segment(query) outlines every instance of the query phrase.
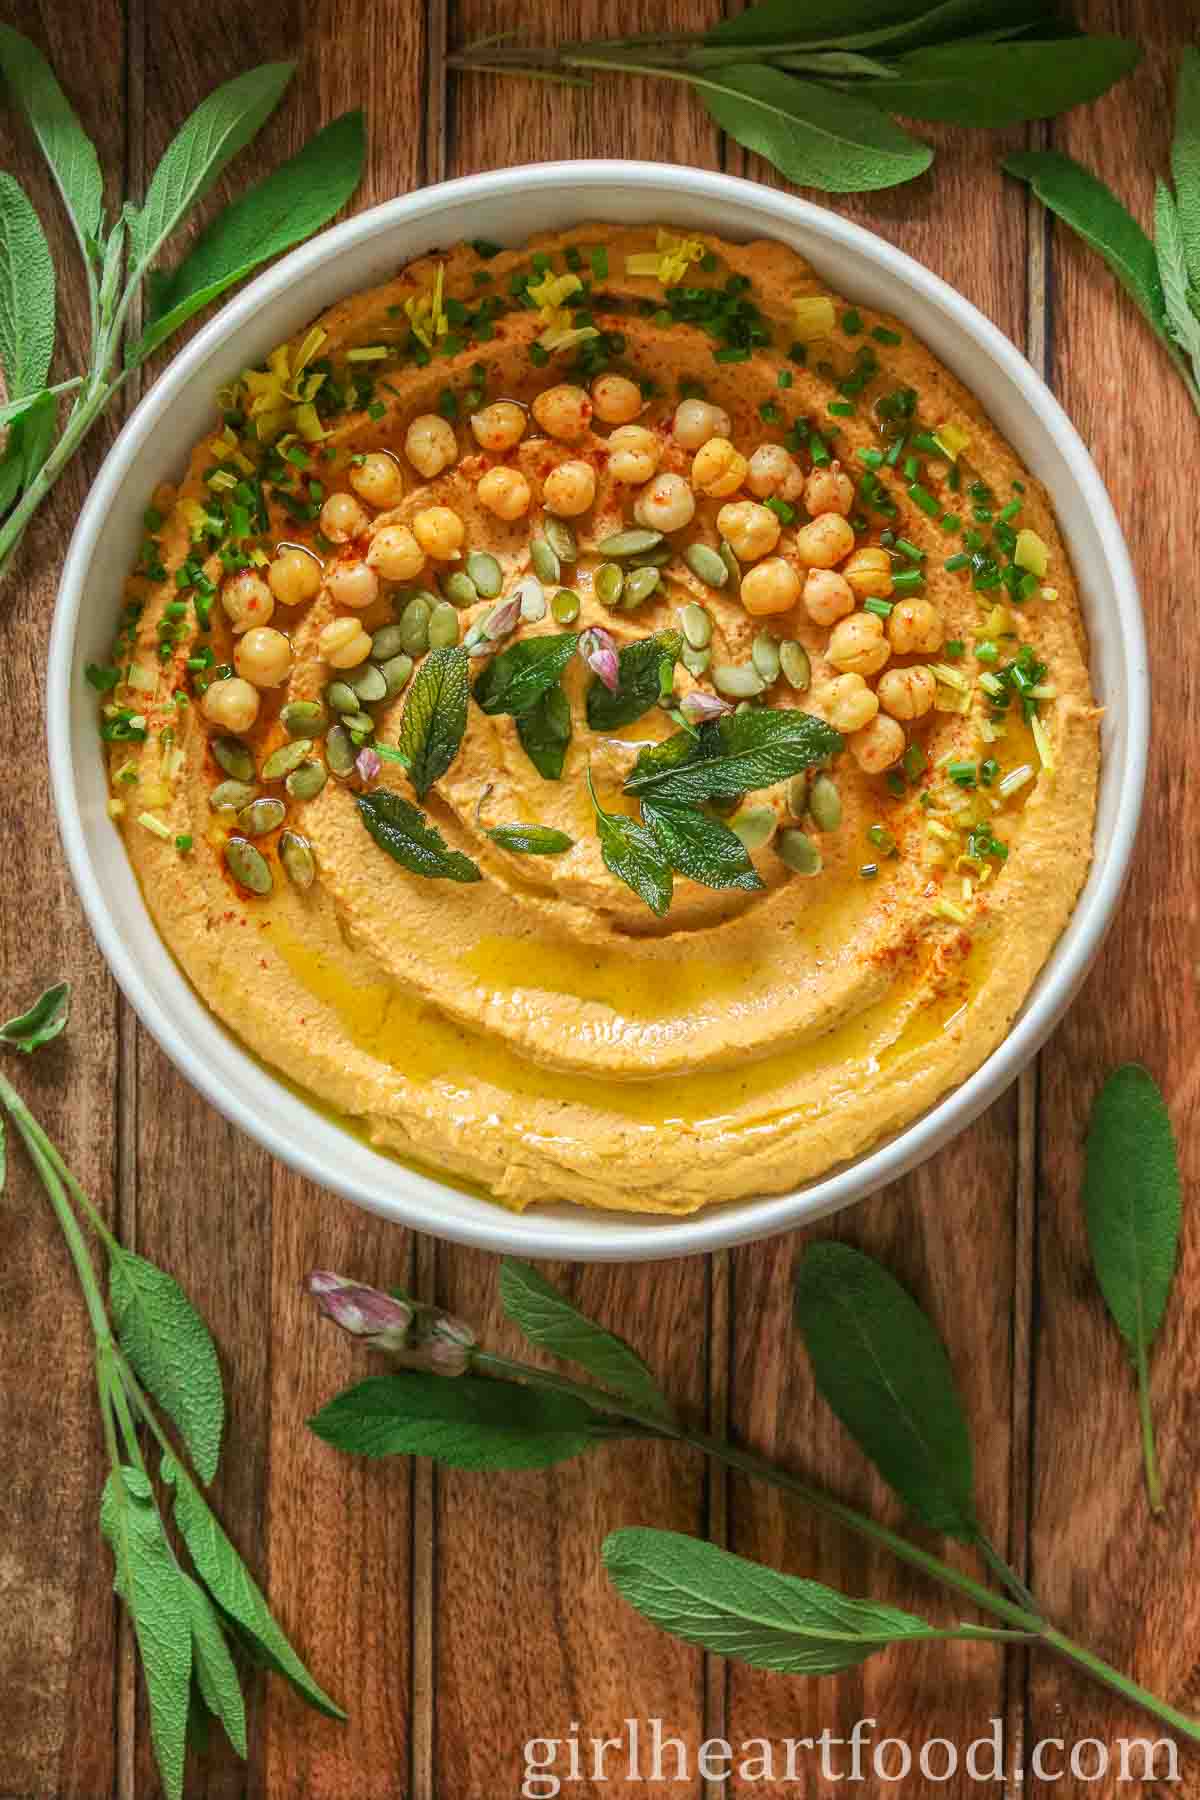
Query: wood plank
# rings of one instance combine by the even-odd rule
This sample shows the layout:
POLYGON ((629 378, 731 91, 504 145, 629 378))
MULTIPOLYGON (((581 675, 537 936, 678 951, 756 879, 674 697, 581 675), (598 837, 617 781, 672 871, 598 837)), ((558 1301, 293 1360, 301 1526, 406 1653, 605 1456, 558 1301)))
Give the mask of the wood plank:
MULTIPOLYGON (((1196 574, 1191 473, 1198 420, 1162 351, 1092 254, 1055 228, 1052 364, 1056 389, 1099 464, 1133 552, 1147 618, 1155 714, 1146 810, 1133 874, 1100 963, 1044 1056, 1034 1450, 1033 1580, 1052 1618, 1152 1689, 1194 1714, 1200 1710, 1194 1646, 1200 1527, 1194 1500, 1198 1462, 1190 1401, 1200 1360, 1193 1310, 1200 1287, 1200 1236, 1193 1207, 1185 1207, 1183 1261, 1166 1323, 1153 1357, 1153 1392, 1167 1496, 1166 1517, 1154 1522, 1146 1505, 1139 1459, 1136 1399, 1128 1362, 1100 1299, 1088 1255, 1080 1200, 1081 1146, 1088 1110, 1104 1073, 1125 1059, 1145 1062, 1165 1090, 1181 1145, 1186 1195, 1192 1196, 1200 1169, 1197 1044, 1200 1012, 1194 969, 1200 787, 1194 760, 1178 748, 1196 709, 1197 657, 1189 603, 1196 574)), ((1052 141, 1096 171, 1145 222, 1151 215, 1153 176, 1167 173, 1177 51, 1194 37, 1195 7, 1163 10, 1150 0, 1089 1, 1079 18, 1092 31, 1122 31, 1148 42, 1147 58, 1132 78, 1099 103, 1055 123, 1052 141)), ((1044 1657, 1035 1661, 1030 1692, 1030 1738, 1159 1736, 1144 1718, 1044 1657)), ((1196 1782, 1200 1760, 1193 1751, 1184 1759, 1182 1792, 1196 1782)), ((1029 1784, 1030 1798, 1062 1790, 1050 1782, 1029 1784)), ((1112 1777, 1089 1788, 1096 1795, 1118 1792, 1112 1777)))
MULTIPOLYGON (((110 1790, 113 1777, 114 1603, 108 1587, 111 1565, 97 1533, 96 1513, 106 1468, 99 1430, 92 1337, 57 1224, 22 1150, 12 1142, 4 1201, 5 1265, 0 1341, 5 1377, 0 1396, 6 1475, 0 1506, 0 1682, 5 1720, 4 1791, 87 1800, 110 1790)), ((24 1008, 42 987, 65 975, 74 981, 74 1018, 67 1039, 31 1060, 9 1058, 5 1068, 106 1215, 114 1217, 116 1041, 114 987, 85 926, 63 863, 48 792, 42 717, 47 639, 62 549, 112 430, 102 426, 39 515, 0 597, 0 711, 5 719, 9 765, 5 851, 0 876, 0 990, 5 1017, 24 1008)), ((4 15, 47 53, 97 147, 109 181, 107 201, 119 205, 124 156, 121 119, 106 97, 122 88, 123 18, 118 0, 99 0, 92 13, 94 44, 57 8, 19 0, 4 15)), ((75 240, 36 145, 5 99, 0 115, 0 165, 23 183, 47 229, 59 278, 58 379, 86 366, 88 314, 75 240)))

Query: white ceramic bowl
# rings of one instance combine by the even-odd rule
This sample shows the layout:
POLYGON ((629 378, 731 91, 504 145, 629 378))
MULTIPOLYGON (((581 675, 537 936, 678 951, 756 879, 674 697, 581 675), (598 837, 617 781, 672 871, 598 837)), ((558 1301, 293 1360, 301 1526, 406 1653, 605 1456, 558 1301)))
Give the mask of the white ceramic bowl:
POLYGON ((706 172, 639 162, 592 161, 520 167, 444 183, 365 212, 292 253, 240 293, 180 354, 124 427, 90 491, 66 557, 51 644, 48 684, 48 741, 53 793, 70 868, 96 937, 126 996, 175 1065, 221 1112, 300 1173, 362 1205, 405 1224, 490 1250, 582 1260, 650 1259, 713 1249, 811 1222, 898 1177, 948 1141, 996 1098, 1040 1047, 1078 989, 1117 904, 1136 833, 1148 740, 1148 673, 1138 593, 1123 537, 1091 457, 1057 402, 1015 347, 967 301, 912 259, 835 214, 762 186, 706 172), (82 677, 85 662, 106 660, 124 578, 137 552, 146 498, 157 481, 181 472, 189 448, 211 423, 215 389, 338 298, 383 280, 416 254, 480 235, 517 245, 533 233, 588 220, 669 222, 742 240, 763 235, 794 245, 845 295, 896 313, 968 384, 1051 495, 1079 577, 1096 690, 1106 709, 1094 862, 1076 911, 1007 1038, 974 1075, 913 1124, 866 1156, 790 1194, 746 1201, 677 1220, 554 1206, 520 1215, 377 1154, 303 1103, 246 1054, 197 998, 157 936, 106 808, 106 784, 97 742, 94 696, 82 677))

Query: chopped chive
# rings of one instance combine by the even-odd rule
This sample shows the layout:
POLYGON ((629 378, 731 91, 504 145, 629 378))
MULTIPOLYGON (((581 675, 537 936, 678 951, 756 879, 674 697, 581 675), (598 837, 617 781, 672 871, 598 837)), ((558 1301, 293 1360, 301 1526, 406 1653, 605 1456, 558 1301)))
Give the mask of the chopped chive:
POLYGON ((749 349, 735 346, 726 346, 714 351, 714 361, 725 364, 740 363, 749 360, 751 353, 749 349))
POLYGON ((877 469, 883 465, 884 460, 883 453, 874 450, 861 448, 856 451, 857 458, 870 468, 877 469))
POLYGON ((888 467, 895 467, 899 461, 905 447, 905 439, 902 435, 891 445, 885 455, 885 461, 888 467))
POLYGON ((381 419, 385 416, 386 410, 384 403, 377 401, 372 401, 367 407, 367 414, 373 421, 377 421, 381 419))
POLYGON ((908 481, 916 481, 920 473, 920 466, 919 459, 913 455, 909 455, 904 459, 903 472, 908 481))
POLYGON ((955 760, 947 764, 947 774, 950 780, 960 787, 971 788, 976 785, 977 775, 977 767, 975 761, 963 760, 955 760))
POLYGON ((944 656, 951 659, 961 658, 965 653, 965 642, 959 638, 945 641, 943 648, 944 656))
POLYGON ((764 401, 758 408, 760 418, 767 423, 777 423, 781 421, 783 415, 778 405, 773 401, 764 401))
POLYGON ((951 512, 945 512, 939 522, 942 530, 948 533, 956 532, 961 528, 962 520, 959 514, 951 512))
POLYGON ((1002 523, 1008 523, 1017 517, 1022 509, 1022 504, 1020 500, 1013 500, 1004 507, 998 515, 998 521, 1002 523))
POLYGON ((893 610, 893 603, 873 596, 863 600, 863 610, 884 619, 889 618, 893 610))
POLYGON ((973 516, 976 521, 983 524, 992 523, 994 516, 993 510, 989 507, 984 505, 975 505, 973 508, 973 516))
POLYGON ((1000 773, 1000 765, 994 757, 988 757, 981 763, 979 773, 982 784, 990 787, 1000 773))
POLYGON ((960 491, 962 484, 962 476, 958 464, 953 464, 950 469, 946 478, 947 486, 955 493, 960 491))
POLYGON ((873 823, 867 830, 866 835, 868 840, 885 855, 890 857, 897 854, 897 846, 895 840, 889 830, 882 823, 873 823))
POLYGON ((928 490, 917 481, 913 481, 907 489, 908 497, 930 517, 936 516, 941 512, 940 504, 928 490))
POLYGON ((913 443, 914 447, 928 454, 944 455, 943 449, 935 435, 927 431, 921 431, 913 435, 913 443))
POLYGON ((472 241, 472 247, 480 258, 484 260, 490 260, 500 253, 501 249, 500 245, 484 238, 477 238, 472 241))
POLYGON ((902 766, 910 781, 915 783, 924 772, 928 765, 928 756, 922 744, 914 740, 908 744, 902 758, 902 766))
POLYGON ((863 329, 863 321, 861 315, 857 310, 852 308, 844 312, 841 323, 843 331, 850 335, 858 335, 863 329))
POLYGON ((917 562, 924 560, 926 553, 910 541, 904 538, 896 538, 895 547, 912 561, 917 562))
POLYGON ((871 335, 877 342, 891 346, 899 346, 903 340, 901 334, 885 327, 877 326, 872 328, 871 335))
POLYGON ((830 449, 815 431, 810 434, 809 441, 809 450, 814 465, 821 465, 829 463, 832 459, 830 449))
POLYGON ((795 507, 777 496, 771 496, 763 503, 767 509, 773 511, 783 524, 787 525, 793 523, 796 517, 795 507))
POLYGON ((1022 494, 1026 491, 1024 483, 1018 479, 1014 479, 1011 484, 1014 491, 1022 494))
POLYGON ((788 389, 793 385, 794 377, 792 371, 785 369, 780 369, 777 374, 777 387, 784 389, 788 389))
POLYGON ((999 659, 999 648, 995 641, 990 639, 979 639, 975 645, 975 655, 978 661, 988 664, 995 664, 999 659))
POLYGON ((850 402, 841 401, 828 402, 827 410, 830 415, 837 417, 854 417, 856 409, 850 402))
POLYGON ((191 834, 177 834, 174 841, 176 850, 181 853, 186 853, 191 851, 193 847, 193 838, 191 834))
POLYGON ((903 777, 894 770, 889 770, 885 778, 886 785, 890 794, 895 798, 899 799, 904 797, 906 792, 906 785, 903 777))
POLYGON ((924 573, 920 568, 908 570, 902 570, 893 575, 893 588, 902 593, 909 593, 923 588, 925 578, 924 573))

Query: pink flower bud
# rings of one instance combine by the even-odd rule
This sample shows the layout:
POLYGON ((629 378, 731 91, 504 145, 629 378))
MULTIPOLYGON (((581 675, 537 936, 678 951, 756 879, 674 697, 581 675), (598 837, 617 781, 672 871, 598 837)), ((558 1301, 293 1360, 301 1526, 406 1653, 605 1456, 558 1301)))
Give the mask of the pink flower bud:
POLYGON ((410 1306, 374 1288, 353 1283, 327 1271, 315 1271, 308 1278, 308 1289, 317 1299, 322 1311, 344 1330, 353 1335, 367 1338, 384 1348, 400 1349, 405 1345, 413 1320, 413 1311, 410 1306))
POLYGON ((521 601, 519 596, 505 602, 493 610, 485 619, 485 630, 487 638, 493 642, 501 640, 514 631, 521 617, 521 601))
POLYGON ((364 781, 372 781, 379 775, 382 765, 381 759, 373 748, 368 746, 360 750, 356 758, 356 769, 364 781))
POLYGON ((698 689, 686 694, 680 703, 680 710, 686 718, 693 722, 702 722, 714 719, 732 711, 732 704, 716 695, 698 689))
POLYGON ((579 643, 579 652, 586 664, 610 692, 616 693, 619 681, 619 662, 614 640, 606 630, 594 626, 583 633, 579 643))

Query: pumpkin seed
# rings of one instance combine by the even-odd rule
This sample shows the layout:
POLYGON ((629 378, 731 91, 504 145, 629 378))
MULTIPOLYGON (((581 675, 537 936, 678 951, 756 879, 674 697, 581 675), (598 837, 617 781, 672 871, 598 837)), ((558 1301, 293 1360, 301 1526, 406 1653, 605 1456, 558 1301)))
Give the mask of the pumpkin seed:
POLYGON ((403 650, 412 656, 423 654, 429 647, 428 627, 433 608, 429 600, 422 595, 416 595, 407 603, 398 622, 403 650))
POLYGON ((346 684, 354 693, 358 702, 362 705, 374 704, 386 698, 387 684, 381 669, 375 663, 367 662, 346 677, 346 684))
POLYGON ((551 612, 556 622, 563 625, 569 625, 578 618, 581 605, 580 596, 573 589, 563 588, 556 594, 551 602, 551 612))
POLYGON ((289 774, 285 783, 286 790, 290 797, 299 801, 306 801, 314 798, 321 792, 327 781, 327 772, 322 763, 315 761, 306 761, 289 774))
POLYGON ((312 887, 316 874, 316 863, 309 842, 298 833, 287 831, 281 835, 279 842, 279 859, 291 883, 303 891, 312 887))
POLYGON ((757 699, 748 698, 740 700, 734 710, 736 714, 741 714, 755 710, 759 704, 757 699))
POLYGON ((711 648, 695 649, 685 643, 682 649, 680 659, 685 667, 695 678, 707 672, 711 664, 712 654, 711 648))
POLYGON ((777 821, 775 811, 769 806, 762 805, 742 808, 729 821, 730 827, 739 838, 747 851, 751 852, 761 848, 769 842, 775 831, 777 821))
POLYGON ((276 829, 286 816, 286 807, 282 801, 273 797, 260 797, 250 802, 238 811, 237 817, 239 825, 248 837, 262 836, 276 829))
POLYGON ((736 665, 715 665, 712 670, 712 681, 718 692, 726 698, 737 699, 748 699, 760 695, 765 689, 765 683, 757 670, 750 664, 736 665))
POLYGON ((596 552, 604 558, 625 558, 655 549, 665 541, 661 532, 643 528, 632 528, 608 536, 597 543, 596 552))
POLYGON ((624 586, 624 573, 617 563, 605 562, 596 569, 593 580, 594 590, 597 598, 605 605, 611 607, 616 606, 620 601, 624 586))
POLYGON ((305 761, 313 747, 313 740, 301 738, 279 748, 266 759, 262 767, 261 773, 263 781, 275 781, 283 779, 305 761))
POLYGON ((468 554, 465 565, 466 574, 472 582, 480 598, 493 599, 500 594, 503 583, 503 572, 500 564, 494 556, 487 552, 475 551, 468 554))
POLYGON ((280 712, 280 722, 291 737, 315 738, 324 734, 328 723, 324 708, 317 701, 294 701, 284 705, 280 712))
POLYGON ((787 793, 787 802, 789 811, 792 817, 799 820, 803 818, 808 808, 809 802, 810 773, 807 769, 792 777, 788 784, 787 793))
POLYGON ((837 784, 829 775, 822 773, 813 778, 808 798, 808 807, 814 822, 821 831, 834 831, 840 826, 842 819, 842 802, 837 784))
POLYGON ((343 723, 339 723, 330 730, 326 740, 326 756, 329 768, 336 776, 347 777, 353 774, 355 770, 356 750, 348 731, 343 723))
POLYGON ((526 622, 538 622, 546 616, 547 604, 544 590, 540 581, 535 576, 527 576, 519 582, 513 592, 513 598, 519 599, 521 619, 526 622))
POLYGON ((708 586, 715 588, 724 587, 729 579, 729 571, 720 554, 707 545, 699 542, 689 545, 684 552, 684 560, 693 574, 708 586))
POLYGON ((235 738, 224 736, 212 739, 210 746, 215 760, 227 775, 238 781, 253 782, 256 773, 254 759, 247 746, 235 738))
POLYGON ((627 610, 632 610, 644 603, 659 586, 661 577, 658 569, 653 567, 639 567, 631 572, 625 580, 622 598, 622 607, 627 610))
POLYGON ((325 699, 334 712, 342 714, 358 710, 359 702, 355 690, 345 680, 337 680, 330 683, 325 690, 325 699))
POLYGON ((741 571, 739 563, 729 543, 722 538, 719 544, 718 553, 724 565, 735 592, 740 590, 741 571))
POLYGON ((577 544, 573 530, 563 519, 548 516, 543 526, 544 537, 553 553, 564 563, 571 564, 577 560, 577 544))
POLYGON ((209 795, 209 805, 216 812, 236 812, 258 797, 258 789, 251 784, 231 779, 227 779, 216 786, 209 795))
POLYGON ((674 552, 669 544, 664 544, 659 547, 639 554, 629 559, 629 565, 634 568, 650 567, 661 568, 671 561, 674 552))
POLYGON ((448 600, 440 603, 434 608, 429 621, 428 635, 431 648, 448 648, 457 644, 460 636, 459 614, 448 600))
POLYGON ((381 666, 386 685, 386 699, 391 700, 401 693, 409 680, 413 667, 412 657, 403 652, 386 660, 381 666))
POLYGON ((354 743, 359 745, 374 734, 374 721, 370 714, 360 712, 344 715, 342 722, 354 743))
POLYGON ((770 633, 763 631, 756 636, 752 644, 751 655, 753 663, 759 674, 769 686, 779 677, 781 666, 780 644, 770 633))
POLYGON ((403 652, 403 636, 397 624, 390 624, 381 628, 373 634, 371 641, 371 659, 381 665, 403 652))
POLYGON ((530 560, 534 572, 539 579, 548 584, 557 584, 561 577, 561 568, 560 559, 547 541, 542 538, 535 538, 530 545, 530 560))
POLYGON ((821 850, 804 832, 794 828, 789 828, 780 833, 776 846, 777 854, 783 862, 797 874, 810 877, 819 874, 823 865, 821 850))
POLYGON ((479 591, 469 575, 461 571, 455 571, 444 576, 441 582, 442 592, 446 601, 457 607, 468 607, 476 604, 479 598, 479 591))
POLYGON ((784 640, 779 647, 779 656, 782 673, 793 688, 798 691, 804 691, 809 688, 811 680, 811 666, 808 654, 802 645, 794 640, 784 640))
POLYGON ((711 616, 706 609, 695 602, 690 602, 682 608, 680 614, 680 625, 687 644, 694 650, 702 650, 709 646, 711 642, 713 629, 711 616))
POLYGON ((269 865, 258 849, 244 838, 230 837, 224 848, 224 856, 227 868, 239 886, 257 895, 265 895, 273 889, 273 879, 269 865))

